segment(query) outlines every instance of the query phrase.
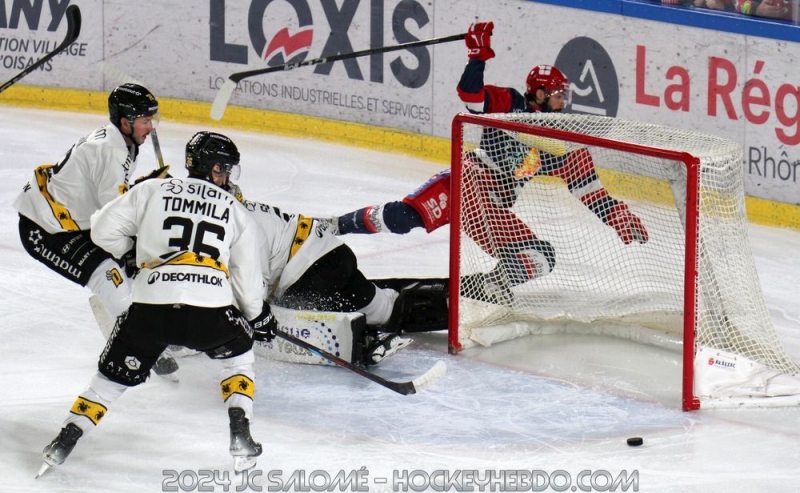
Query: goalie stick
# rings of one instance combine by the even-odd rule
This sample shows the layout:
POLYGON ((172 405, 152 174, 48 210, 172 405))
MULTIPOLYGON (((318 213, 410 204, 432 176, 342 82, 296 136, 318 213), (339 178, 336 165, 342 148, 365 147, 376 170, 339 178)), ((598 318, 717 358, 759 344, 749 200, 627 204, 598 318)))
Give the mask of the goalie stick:
POLYGON ((401 50, 460 40, 466 38, 466 33, 412 42, 396 45, 359 51, 314 59, 295 63, 290 63, 261 69, 239 72, 231 74, 220 89, 212 104, 210 117, 214 120, 220 120, 223 116, 230 98, 238 83, 243 79, 264 74, 281 71, 288 71, 296 68, 327 63, 376 54, 401 50))
POLYGON ((57 47, 35 63, 27 67, 11 79, 0 86, 0 93, 1 93, 24 77, 40 67, 64 50, 75 41, 76 41, 80 33, 81 27, 81 14, 78 5, 69 5, 66 10, 65 15, 67 22, 67 32, 65 38, 57 47))
POLYGON ((397 382, 388 380, 367 371, 351 363, 308 343, 307 342, 281 330, 277 330, 277 336, 296 345, 306 349, 313 353, 330 361, 337 365, 360 375, 380 385, 403 395, 416 394, 430 387, 440 380, 446 374, 446 366, 444 362, 440 360, 435 363, 430 369, 420 376, 413 380, 404 382, 397 382))

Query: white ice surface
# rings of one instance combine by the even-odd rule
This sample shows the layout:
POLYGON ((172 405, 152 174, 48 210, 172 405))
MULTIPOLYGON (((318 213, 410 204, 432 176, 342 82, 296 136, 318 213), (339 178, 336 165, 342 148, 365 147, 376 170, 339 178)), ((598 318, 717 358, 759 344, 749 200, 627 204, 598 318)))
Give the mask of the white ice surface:
MULTIPOLYGON (((800 408, 680 412, 680 358, 672 352, 622 341, 576 336, 547 336, 513 341, 455 357, 447 355, 444 333, 418 335, 416 343, 375 370, 384 377, 401 380, 413 379, 442 358, 449 367, 444 380, 423 394, 402 397, 343 369, 294 365, 258 359, 254 435, 266 449, 258 465, 264 476, 255 480, 267 490, 265 479, 270 470, 286 481, 295 471, 325 471, 331 475, 367 468, 370 491, 393 491, 393 471, 521 470, 566 471, 574 480, 582 470, 639 473, 639 491, 720 492, 800 491, 800 408), (643 447, 627 447, 626 437, 644 436, 643 447)), ((182 358, 178 385, 157 378, 129 391, 111 407, 98 429, 82 439, 67 461, 34 481, 43 448, 58 432, 66 413, 95 370, 104 341, 93 320, 88 303, 89 292, 62 279, 26 255, 20 244, 12 202, 36 165, 58 160, 77 138, 104 124, 104 117, 0 107, 0 247, 5 263, 0 278, 0 479, 0 492, 162 492, 167 471, 229 470, 227 418, 219 396, 217 363, 200 356, 182 358)), ((236 141, 243 155, 241 185, 247 196, 305 214, 330 214, 401 197, 442 167, 400 155, 371 152, 321 142, 223 130, 236 141)), ((753 225, 751 241, 767 302, 779 335, 793 357, 800 360, 800 233, 753 225)), ((441 230, 429 235, 419 231, 403 236, 348 237, 367 276, 447 276, 447 231, 441 230)), ((176 175, 182 175, 183 145, 199 127, 162 122, 159 131, 164 156, 176 175)), ((149 143, 143 147, 138 174, 148 172, 156 163, 149 143)))

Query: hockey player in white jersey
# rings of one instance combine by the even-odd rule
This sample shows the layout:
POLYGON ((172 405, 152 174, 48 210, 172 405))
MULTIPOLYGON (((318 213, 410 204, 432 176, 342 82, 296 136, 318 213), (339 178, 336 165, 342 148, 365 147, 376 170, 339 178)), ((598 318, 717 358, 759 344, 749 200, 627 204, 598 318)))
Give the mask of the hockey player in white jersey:
POLYGON ((64 462, 81 436, 94 429, 107 412, 109 405, 118 399, 126 389, 144 382, 157 358, 168 345, 175 344, 197 350, 222 361, 221 393, 228 409, 231 436, 230 449, 237 471, 252 467, 263 449, 250 435, 254 399, 253 339, 268 340, 274 337, 276 324, 265 298, 260 257, 263 237, 245 209, 225 188, 230 175, 238 169, 239 155, 235 145, 224 135, 201 131, 187 145, 188 179, 155 179, 141 183, 91 216, 91 237, 94 242, 118 259, 134 246, 140 271, 133 282, 132 305, 120 319, 99 360, 98 371, 73 405, 60 433, 44 451, 44 464, 39 474, 49 467, 64 462))
POLYGON ((354 335, 358 353, 351 361, 368 365, 377 363, 411 343, 411 339, 400 336, 408 299, 407 292, 398 303, 399 292, 390 288, 381 288, 368 280, 358 268, 355 253, 327 229, 326 224, 310 217, 284 213, 279 208, 248 200, 243 200, 246 209, 250 211, 268 244, 268 248, 263 249, 261 261, 266 273, 270 275, 267 292, 270 300, 277 306, 298 310, 341 312, 361 312, 365 317, 368 328, 365 334, 354 335))
MULTIPOLYGON (((131 303, 131 282, 118 262, 108 253, 93 243, 90 237, 90 216, 103 206, 129 189, 140 147, 154 129, 154 119, 158 113, 158 102, 151 92, 138 84, 124 84, 110 92, 108 102, 110 123, 96 130, 76 142, 58 163, 39 166, 13 204, 19 214, 19 233, 22 244, 29 255, 66 279, 89 288, 102 302, 112 317, 118 317, 131 303)), ((165 366, 174 365, 174 361, 162 360, 165 366)))

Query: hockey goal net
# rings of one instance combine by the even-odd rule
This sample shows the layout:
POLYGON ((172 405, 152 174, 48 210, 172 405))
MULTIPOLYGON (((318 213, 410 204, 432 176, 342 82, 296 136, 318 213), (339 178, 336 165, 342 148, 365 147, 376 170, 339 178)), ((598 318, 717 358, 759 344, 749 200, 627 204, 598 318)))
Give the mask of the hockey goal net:
POLYGON ((451 283, 449 345, 452 353, 474 345, 484 346, 526 335, 563 331, 607 334, 683 350, 683 409, 735 405, 796 405, 800 400, 800 369, 780 344, 765 304, 750 250, 745 209, 741 147, 732 141, 691 131, 589 115, 540 114, 460 115, 454 119, 452 133, 451 255, 450 278, 460 281, 451 283), (645 233, 631 228, 630 217, 637 217, 645 233), (628 211, 620 220, 617 204, 628 211))

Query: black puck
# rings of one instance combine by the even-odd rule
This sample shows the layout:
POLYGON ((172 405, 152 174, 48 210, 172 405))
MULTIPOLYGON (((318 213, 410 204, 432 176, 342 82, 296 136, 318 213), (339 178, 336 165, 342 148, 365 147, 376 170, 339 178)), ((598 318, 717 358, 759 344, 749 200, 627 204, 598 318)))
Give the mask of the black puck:
POLYGON ((639 437, 632 437, 627 439, 627 445, 632 446, 639 446, 643 445, 643 438, 639 437))

